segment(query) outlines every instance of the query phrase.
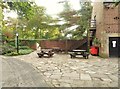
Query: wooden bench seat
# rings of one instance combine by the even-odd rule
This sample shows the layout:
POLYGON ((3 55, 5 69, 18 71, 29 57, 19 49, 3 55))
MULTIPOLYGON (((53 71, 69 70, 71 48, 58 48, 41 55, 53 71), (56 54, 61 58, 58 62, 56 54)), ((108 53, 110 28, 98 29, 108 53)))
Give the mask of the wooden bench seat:
POLYGON ((71 52, 70 55, 71 58, 75 58, 77 54, 78 55, 82 55, 85 59, 88 59, 89 55, 89 53, 87 52, 82 52, 84 51, 80 52, 71 52))
POLYGON ((41 52, 39 53, 37 53, 39 57, 40 58, 45 54, 41 52))
POLYGON ((49 56, 47 57, 52 57, 54 55, 54 51, 53 53, 50 49, 49 51, 42 51, 38 53, 37 53, 39 57, 40 58, 44 56, 45 55, 49 56))

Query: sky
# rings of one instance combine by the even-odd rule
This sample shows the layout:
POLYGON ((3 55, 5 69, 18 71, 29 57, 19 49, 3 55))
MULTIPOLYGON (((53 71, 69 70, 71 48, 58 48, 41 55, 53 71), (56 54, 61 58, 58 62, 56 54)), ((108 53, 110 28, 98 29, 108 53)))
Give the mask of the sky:
POLYGON ((7 9, 2 10, 4 11, 3 16, 4 14, 4 20, 7 20, 7 17, 15 18, 19 17, 18 16, 14 10, 13 12, 13 10, 9 12, 7 9))
MULTIPOLYGON (((35 0, 36 4, 42 6, 43 6, 47 9, 46 12, 47 14, 51 15, 55 15, 62 11, 63 9, 63 3, 59 3, 57 2, 64 1, 66 0, 35 0)), ((80 8, 79 0, 67 0, 70 1, 70 5, 71 5, 73 9, 77 10, 81 9, 80 8)))

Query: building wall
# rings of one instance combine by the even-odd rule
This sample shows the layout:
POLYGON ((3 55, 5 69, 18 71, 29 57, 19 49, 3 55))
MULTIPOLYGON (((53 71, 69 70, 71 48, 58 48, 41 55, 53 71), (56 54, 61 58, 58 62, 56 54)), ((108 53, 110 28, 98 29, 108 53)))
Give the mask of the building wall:
POLYGON ((103 42, 103 47, 101 47, 102 52, 100 53, 106 55, 108 58, 109 56, 109 37, 119 37, 120 36, 120 32, 119 28, 120 22, 119 24, 120 19, 116 19, 116 17, 119 17, 120 18, 119 14, 120 14, 118 11, 120 9, 119 6, 118 4, 118 6, 109 8, 104 8, 104 30, 105 30, 103 42))
POLYGON ((118 22, 120 19, 118 11, 118 6, 114 7, 108 8, 104 8, 104 19, 105 29, 106 33, 118 33, 118 22), (119 16, 119 20, 118 18, 119 16))
POLYGON ((107 56, 105 57, 109 57, 109 37, 120 37, 120 33, 106 33, 105 36, 106 34, 105 39, 106 40, 104 40, 106 44, 105 44, 103 53, 101 53, 107 56))
MULTIPOLYGON (((96 33, 95 37, 99 39, 102 44, 103 42, 102 42, 104 38, 102 38, 104 34, 104 30, 103 17, 103 8, 104 10, 103 6, 103 2, 94 2, 93 6, 92 17, 93 20, 95 15, 96 17, 96 33), (102 36, 102 37, 101 38, 101 36, 102 36)), ((102 51, 101 47, 99 50, 99 53, 103 52, 102 51)), ((102 46, 104 45, 100 45, 102 46)))
POLYGON ((105 8, 103 2, 95 2, 93 6, 92 20, 96 14, 96 37, 100 40, 101 44, 100 46, 99 55, 101 55, 105 57, 109 57, 109 37, 116 37, 120 36, 120 28, 119 30, 120 22, 120 14, 118 10, 120 10, 120 5, 119 5, 115 7, 109 8, 105 8), (116 20, 116 17, 119 17, 119 19, 117 18, 116 20))

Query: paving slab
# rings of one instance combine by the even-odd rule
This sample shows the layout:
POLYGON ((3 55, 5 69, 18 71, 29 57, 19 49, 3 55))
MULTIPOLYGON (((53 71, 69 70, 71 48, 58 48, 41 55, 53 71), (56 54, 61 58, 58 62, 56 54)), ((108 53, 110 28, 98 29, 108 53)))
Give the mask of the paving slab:
MULTIPOLYGON (((89 59, 77 58, 71 59, 69 55, 67 54, 56 54, 51 58, 38 58, 35 51, 32 53, 24 56, 20 56, 14 57, 12 58, 17 58, 23 61, 31 64, 37 70, 41 73, 42 73, 44 77, 43 77, 46 83, 51 85, 54 87, 70 87, 68 86, 75 87, 108 87, 112 86, 117 87, 118 85, 118 59, 106 59, 95 56, 92 56, 90 55, 89 59)), ((24 71, 23 71, 23 72, 27 73, 24 71)))
POLYGON ((3 84, 2 82, 2 87, 30 87, 28 86, 35 87, 51 87, 46 83, 45 82, 42 75, 35 70, 32 66, 31 64, 26 63, 14 58, 5 58, 3 59, 2 60, 2 65, 3 63, 2 69, 3 67, 2 72, 3 77, 2 75, 2 80, 3 84))
POLYGON ((89 74, 81 74, 80 77, 81 80, 92 80, 89 74))

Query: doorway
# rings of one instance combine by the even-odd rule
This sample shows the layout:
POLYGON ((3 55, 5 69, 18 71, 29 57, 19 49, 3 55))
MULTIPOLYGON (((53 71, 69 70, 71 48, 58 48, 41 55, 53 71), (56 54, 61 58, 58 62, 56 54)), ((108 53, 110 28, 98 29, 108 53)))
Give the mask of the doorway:
POLYGON ((109 57, 120 57, 120 37, 109 37, 109 57))

